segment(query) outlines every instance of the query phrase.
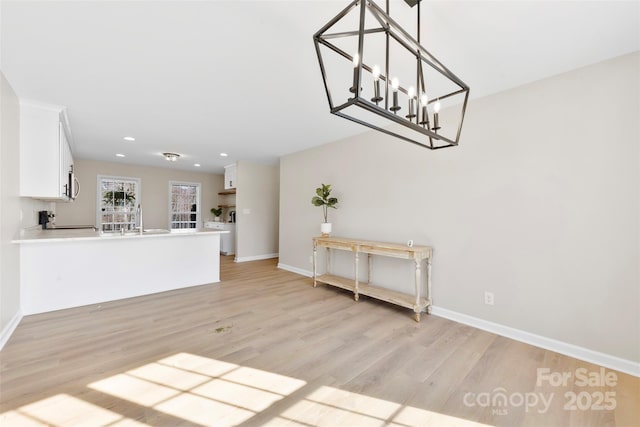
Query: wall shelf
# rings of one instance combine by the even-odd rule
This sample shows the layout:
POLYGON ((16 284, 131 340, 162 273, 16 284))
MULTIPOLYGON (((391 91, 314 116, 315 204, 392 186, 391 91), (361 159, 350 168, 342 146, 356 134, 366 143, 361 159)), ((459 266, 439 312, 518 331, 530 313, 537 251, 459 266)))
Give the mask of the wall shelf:
POLYGON ((218 192, 218 195, 232 195, 236 194, 236 189, 229 189, 224 191, 218 192))

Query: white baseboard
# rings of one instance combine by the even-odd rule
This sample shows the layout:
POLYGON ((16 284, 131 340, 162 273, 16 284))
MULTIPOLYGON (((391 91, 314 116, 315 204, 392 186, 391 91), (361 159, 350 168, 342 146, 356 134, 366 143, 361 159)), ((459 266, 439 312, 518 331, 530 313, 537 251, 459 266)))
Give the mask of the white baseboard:
POLYGON ((18 310, 7 325, 5 326, 0 334, 0 352, 8 341, 11 336, 22 319, 23 317, 21 310, 18 310))
MULTIPOLYGON (((562 354, 635 376, 640 378, 640 363, 585 348, 503 325, 439 307, 433 305, 431 314, 464 324, 502 336, 562 354)), ((313 272, 278 262, 278 268, 312 278, 313 272)))
POLYGON ((311 271, 305 270, 295 267, 286 264, 278 263, 277 267, 284 270, 299 274, 307 277, 311 277, 313 276, 313 272, 311 271))
POLYGON ((272 253, 270 254, 266 254, 254 256, 244 257, 239 257, 241 258, 236 257, 234 261, 237 262, 243 262, 261 260, 267 259, 278 258, 279 257, 279 253, 272 253))
POLYGON ((432 310, 432 314, 438 316, 519 341, 559 353, 635 376, 640 378, 640 363, 585 348, 553 339, 481 319, 439 307, 433 305, 432 310))

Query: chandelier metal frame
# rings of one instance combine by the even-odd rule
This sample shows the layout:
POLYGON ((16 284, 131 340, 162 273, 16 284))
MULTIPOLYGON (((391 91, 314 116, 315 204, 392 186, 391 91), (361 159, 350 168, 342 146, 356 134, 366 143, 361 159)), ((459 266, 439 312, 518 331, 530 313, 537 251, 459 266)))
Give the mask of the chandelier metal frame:
POLYGON ((410 6, 417 4, 417 40, 414 38, 389 16, 389 0, 386 0, 386 11, 381 8, 372 0, 354 0, 344 9, 313 35, 313 39, 331 113, 338 116, 429 149, 438 149, 458 145, 467 105, 470 88, 423 47, 420 43, 420 0, 404 0, 410 6), (345 91, 350 90, 348 101, 335 105, 327 78, 326 65, 321 52, 321 46, 326 47, 354 65, 353 72, 353 81, 344 85, 345 91), (390 41, 394 41, 416 58, 416 77, 418 89, 417 93, 411 93, 411 88, 397 85, 392 86, 390 75, 389 51, 390 41), (362 61, 365 42, 365 36, 373 33, 385 33, 386 41, 384 72, 377 77, 371 64, 367 64, 362 61), (446 136, 439 132, 440 128, 438 113, 441 101, 456 96, 460 97, 463 101, 452 103, 461 108, 455 136, 446 136), (436 96, 427 96, 428 92, 424 72, 426 66, 437 72, 454 85, 455 90, 436 96), (385 118, 406 128, 402 134, 391 127, 382 127, 348 113, 349 108, 354 106, 359 107, 366 111, 385 118), (355 7, 359 7, 359 28, 353 31, 328 32, 335 24, 349 14, 355 7), (375 96, 369 100, 362 96, 363 73, 369 73, 384 84, 384 97, 381 96, 377 80, 375 84, 375 96), (346 37, 357 37, 357 51, 352 54, 337 46, 334 40, 346 37), (399 108, 397 98, 398 91, 406 94, 409 101, 409 114, 405 116, 397 114, 399 108), (375 28, 365 28, 365 17, 368 10, 380 26, 375 28), (427 110, 427 105, 433 107, 437 105, 434 113, 430 115, 427 110), (393 103, 389 102, 390 88, 393 92, 393 103), (421 99, 428 100, 420 104, 421 99))

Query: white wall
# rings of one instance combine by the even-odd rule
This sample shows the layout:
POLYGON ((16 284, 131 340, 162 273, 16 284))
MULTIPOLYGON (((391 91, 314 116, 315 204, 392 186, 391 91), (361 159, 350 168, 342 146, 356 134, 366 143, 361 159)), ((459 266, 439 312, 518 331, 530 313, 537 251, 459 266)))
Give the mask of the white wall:
POLYGON ((0 349, 8 337, 19 318, 20 307, 19 268, 19 247, 11 243, 20 228, 21 223, 20 214, 19 181, 19 104, 16 95, 2 73, 0 73, 0 91, 1 98, 0 117, 1 121, 0 132, 0 330, 2 334, 0 338, 0 349))
POLYGON ((19 126, 20 114, 18 98, 3 74, 0 71, 0 224, 0 349, 2 348, 21 319, 20 298, 19 246, 10 242, 17 238, 22 228, 29 228, 37 226, 38 219, 37 211, 51 209, 52 204, 36 200, 19 197, 19 126))
POLYGON ((169 229, 168 215, 169 181, 180 181, 201 183, 201 199, 202 221, 213 219, 210 209, 218 205, 218 192, 224 189, 223 175, 133 165, 81 159, 74 159, 74 166, 76 174, 81 186, 81 190, 77 199, 71 203, 56 203, 56 225, 96 225, 97 193, 97 175, 104 175, 140 178, 142 191, 141 197, 143 214, 143 223, 145 228, 156 228, 169 229))
MULTIPOLYGON (((280 263, 291 268, 310 271, 311 237, 319 234, 320 210, 309 203, 316 187, 322 182, 332 184, 340 201, 338 210, 329 212, 335 235, 398 242, 413 241, 434 246, 433 277, 433 304, 442 308, 631 361, 640 362, 639 187, 639 98, 640 54, 636 53, 573 71, 470 102, 460 147, 433 152, 374 131, 281 158, 281 196, 280 263), (483 305, 484 290, 495 293, 495 306, 483 305)), ((399 289, 411 283, 410 267, 380 259, 373 273, 384 286, 399 289)), ((344 257, 335 262, 344 275, 351 275, 352 265, 344 257)))
POLYGON ((239 161, 237 165, 236 216, 237 220, 236 229, 236 260, 240 262, 257 259, 278 257, 278 240, 279 232, 278 228, 279 208, 279 170, 278 166, 259 164, 243 161, 239 161))

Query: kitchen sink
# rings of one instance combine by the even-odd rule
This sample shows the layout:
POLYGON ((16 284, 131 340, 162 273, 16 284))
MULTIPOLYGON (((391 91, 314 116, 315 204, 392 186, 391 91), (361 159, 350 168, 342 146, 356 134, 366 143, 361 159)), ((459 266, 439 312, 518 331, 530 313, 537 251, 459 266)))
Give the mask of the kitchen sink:
MULTIPOLYGON (((131 236, 140 235, 140 231, 130 230, 123 233, 119 231, 107 232, 101 232, 100 235, 102 237, 114 237, 131 236)), ((171 232, 166 229, 146 229, 143 231, 143 235, 158 234, 168 234, 171 232)))
POLYGON ((146 229, 142 232, 145 234, 166 234, 170 233, 170 231, 166 229, 146 229))

